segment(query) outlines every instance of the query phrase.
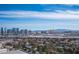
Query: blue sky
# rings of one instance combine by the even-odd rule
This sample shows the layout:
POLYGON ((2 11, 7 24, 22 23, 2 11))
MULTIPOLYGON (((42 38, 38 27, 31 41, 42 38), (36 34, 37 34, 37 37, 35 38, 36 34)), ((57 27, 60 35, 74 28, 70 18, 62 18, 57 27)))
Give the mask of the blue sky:
POLYGON ((71 5, 67 4, 69 5, 64 4, 66 5, 62 4, 0 4, 0 27, 4 27, 11 28, 15 27, 16 29, 16 27, 21 28, 25 28, 31 30, 43 30, 58 29, 68 29, 75 30, 79 30, 79 5, 69 4, 71 5))

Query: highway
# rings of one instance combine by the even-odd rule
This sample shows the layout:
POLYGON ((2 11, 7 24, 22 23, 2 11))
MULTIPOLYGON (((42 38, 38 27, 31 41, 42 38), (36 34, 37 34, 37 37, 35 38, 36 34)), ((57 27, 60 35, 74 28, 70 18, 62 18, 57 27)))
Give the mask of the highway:
POLYGON ((30 35, 28 36, 0 36, 0 39, 5 38, 5 39, 8 38, 51 38, 49 39, 54 38, 79 38, 79 36, 44 36, 40 35, 38 36, 34 35, 30 35))

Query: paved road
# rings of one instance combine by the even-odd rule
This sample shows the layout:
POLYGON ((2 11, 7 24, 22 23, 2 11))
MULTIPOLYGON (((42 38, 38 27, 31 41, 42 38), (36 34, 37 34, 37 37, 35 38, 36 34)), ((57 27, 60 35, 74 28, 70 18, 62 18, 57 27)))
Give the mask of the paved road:
POLYGON ((28 36, 0 36, 0 38, 79 38, 79 36, 41 36, 43 35, 37 36, 30 35, 28 36))

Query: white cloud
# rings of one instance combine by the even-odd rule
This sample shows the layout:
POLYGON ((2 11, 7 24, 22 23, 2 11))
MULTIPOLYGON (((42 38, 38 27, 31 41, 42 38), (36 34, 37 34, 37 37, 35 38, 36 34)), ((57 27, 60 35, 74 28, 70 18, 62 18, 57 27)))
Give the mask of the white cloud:
POLYGON ((36 18, 49 19, 79 19, 79 10, 77 11, 65 10, 67 11, 57 10, 55 11, 57 12, 44 12, 30 11, 0 11, 0 17, 7 17, 18 18, 19 17, 28 18, 28 17, 32 18, 32 17, 36 18))

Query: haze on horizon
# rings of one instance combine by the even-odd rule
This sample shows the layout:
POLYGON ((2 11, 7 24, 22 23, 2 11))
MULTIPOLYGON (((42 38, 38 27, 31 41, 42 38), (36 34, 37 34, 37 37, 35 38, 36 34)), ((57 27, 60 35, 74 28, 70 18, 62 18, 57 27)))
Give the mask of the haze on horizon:
POLYGON ((64 4, 0 4, 0 27, 4 27, 13 28, 13 27, 24 28, 32 30, 41 30, 56 29, 68 29, 75 30, 79 30, 79 5, 69 4, 68 5, 64 4))

